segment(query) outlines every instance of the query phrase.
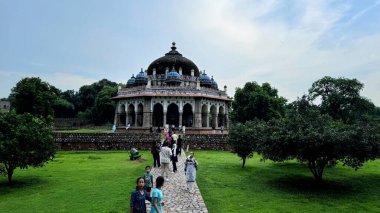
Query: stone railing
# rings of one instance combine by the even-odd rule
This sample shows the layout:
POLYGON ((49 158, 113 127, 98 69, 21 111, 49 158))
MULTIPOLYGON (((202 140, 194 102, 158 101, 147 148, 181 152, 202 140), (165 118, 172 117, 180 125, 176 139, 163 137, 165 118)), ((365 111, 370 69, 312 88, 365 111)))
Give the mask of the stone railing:
MULTIPOLYGON (((159 134, 137 134, 115 133, 63 133, 55 132, 54 135, 55 144, 57 145, 58 150, 129 150, 133 147, 142 150, 149 150, 154 142, 159 141, 159 134)), ((186 134, 183 138, 183 146, 184 150, 189 144, 189 149, 194 150, 229 150, 229 146, 226 142, 226 135, 218 134, 186 134)))

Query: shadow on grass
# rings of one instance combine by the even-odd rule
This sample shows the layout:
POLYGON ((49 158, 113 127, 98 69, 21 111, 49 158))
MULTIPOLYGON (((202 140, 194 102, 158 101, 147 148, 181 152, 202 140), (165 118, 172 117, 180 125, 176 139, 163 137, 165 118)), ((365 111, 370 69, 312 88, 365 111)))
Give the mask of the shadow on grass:
POLYGON ((320 184, 314 181, 313 177, 308 176, 296 175, 291 176, 286 176, 280 177, 276 179, 273 179, 267 182, 271 186, 277 188, 277 190, 283 191, 289 193, 306 194, 311 195, 336 196, 348 196, 355 195, 358 193, 351 183, 344 182, 339 182, 331 180, 324 180, 320 184))
POLYGON ((369 193, 373 192, 374 193, 380 189, 380 174, 373 174, 369 173, 365 174, 358 174, 348 173, 345 171, 336 172, 339 168, 329 168, 330 172, 325 172, 323 176, 323 180, 320 184, 316 182, 307 167, 296 163, 282 163, 280 164, 273 164, 268 166, 269 170, 276 170, 278 169, 283 170, 282 175, 277 175, 271 179, 265 181, 267 185, 280 191, 287 193, 294 193, 312 196, 336 198, 361 196, 365 196, 369 193), (331 170, 335 170, 333 174, 331 170))
POLYGON ((47 183, 46 179, 38 177, 28 177, 16 178, 12 180, 12 185, 9 185, 7 178, 6 177, 0 181, 0 196, 14 192, 15 192, 19 189, 28 188, 34 188, 42 186, 47 185, 47 183))

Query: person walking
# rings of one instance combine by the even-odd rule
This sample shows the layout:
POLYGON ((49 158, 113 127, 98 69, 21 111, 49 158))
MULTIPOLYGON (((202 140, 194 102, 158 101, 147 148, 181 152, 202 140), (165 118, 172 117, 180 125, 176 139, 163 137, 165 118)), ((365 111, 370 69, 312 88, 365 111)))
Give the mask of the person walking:
POLYGON ((152 204, 150 213, 163 213, 162 208, 163 205, 164 207, 164 202, 162 201, 163 197, 163 194, 161 188, 163 187, 164 183, 164 179, 162 176, 158 176, 156 180, 156 189, 155 187, 152 193, 152 204))
POLYGON ((177 141, 177 155, 180 156, 181 156, 182 148, 182 144, 183 138, 182 140, 181 135, 179 135, 177 141))
POLYGON ((194 153, 192 152, 190 152, 190 154, 185 161, 185 172, 187 184, 187 187, 190 193, 194 193, 194 186, 196 179, 196 171, 198 167, 198 163, 196 159, 194 157, 194 153))
POLYGON ((161 176, 166 177, 166 181, 168 181, 169 169, 170 158, 172 154, 172 152, 170 148, 168 147, 168 143, 169 142, 165 141, 161 149, 161 176))
POLYGON ((176 141, 173 141, 172 148, 172 152, 171 159, 173 167, 173 173, 177 172, 177 169, 176 162, 178 162, 177 151, 177 146, 176 141))
POLYGON ((150 195, 151 189, 153 186, 153 175, 149 172, 151 171, 151 167, 149 165, 145 167, 146 174, 145 172, 143 176, 142 177, 144 178, 145 186, 144 184, 144 188, 150 195))
POLYGON ((160 148, 160 143, 154 142, 153 142, 151 150, 151 152, 153 156, 154 163, 154 167, 158 167, 162 166, 160 164, 160 152, 161 146, 160 148))
POLYGON ((144 189, 144 183, 145 185, 144 179, 143 177, 139 177, 137 180, 136 185, 137 185, 135 190, 131 193, 130 206, 130 213, 147 213, 145 200, 151 201, 152 199, 149 195, 149 193, 145 190, 144 189))

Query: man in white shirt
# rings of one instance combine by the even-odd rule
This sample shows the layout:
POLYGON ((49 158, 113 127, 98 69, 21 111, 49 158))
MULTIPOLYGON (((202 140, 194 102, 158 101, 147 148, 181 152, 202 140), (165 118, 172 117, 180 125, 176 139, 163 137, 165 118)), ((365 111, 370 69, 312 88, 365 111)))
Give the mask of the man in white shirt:
POLYGON ((170 148, 168 147, 168 143, 169 142, 165 141, 161 149, 161 176, 165 177, 166 179, 166 181, 168 181, 169 169, 170 158, 172 154, 172 152, 170 148))

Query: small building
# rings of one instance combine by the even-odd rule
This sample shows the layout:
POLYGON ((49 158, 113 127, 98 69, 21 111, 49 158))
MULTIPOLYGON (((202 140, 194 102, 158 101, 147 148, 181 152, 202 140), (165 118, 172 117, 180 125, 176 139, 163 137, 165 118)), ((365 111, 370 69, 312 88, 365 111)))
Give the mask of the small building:
POLYGON ((8 101, 0 101, 0 112, 9 112, 10 110, 10 102, 8 101))
POLYGON ((136 76, 134 75, 128 80, 125 88, 119 87, 118 95, 112 99, 117 100, 115 119, 115 124, 118 129, 128 127, 132 130, 145 130, 151 127, 155 128, 159 127, 162 128, 166 125, 178 127, 186 126, 186 131, 201 133, 205 133, 209 132, 213 129, 222 129, 227 130, 229 121, 228 116, 231 100, 226 94, 227 87, 224 85, 224 90, 220 90, 215 79, 204 71, 200 71, 194 62, 184 57, 178 52, 174 42, 173 43, 170 51, 163 56, 152 62, 144 72, 143 68, 136 76))

